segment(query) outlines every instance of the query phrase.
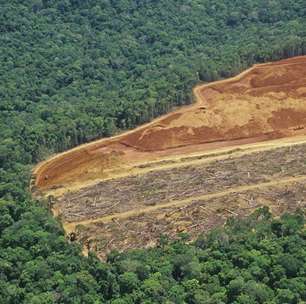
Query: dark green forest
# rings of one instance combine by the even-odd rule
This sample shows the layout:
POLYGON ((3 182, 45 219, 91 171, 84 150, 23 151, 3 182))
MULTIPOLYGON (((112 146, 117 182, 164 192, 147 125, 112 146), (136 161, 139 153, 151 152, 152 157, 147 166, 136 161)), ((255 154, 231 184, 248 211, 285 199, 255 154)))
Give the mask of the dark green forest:
POLYGON ((303 303, 306 299, 306 239, 303 214, 299 213, 274 220, 266 209, 260 210, 248 220, 231 220, 226 227, 201 237, 193 244, 187 244, 185 239, 171 243, 162 235, 159 247, 120 254, 113 252, 105 263, 99 262, 92 253, 89 258, 82 257, 80 246, 66 241, 62 228, 42 204, 31 199, 28 189, 31 166, 52 154, 94 139, 112 135, 122 130, 132 128, 178 106, 192 102, 191 88, 200 81, 208 82, 233 75, 253 64, 306 54, 306 2, 302 0, 215 0, 26 0, 0 0, 0 304, 86 303, 191 303, 303 303))

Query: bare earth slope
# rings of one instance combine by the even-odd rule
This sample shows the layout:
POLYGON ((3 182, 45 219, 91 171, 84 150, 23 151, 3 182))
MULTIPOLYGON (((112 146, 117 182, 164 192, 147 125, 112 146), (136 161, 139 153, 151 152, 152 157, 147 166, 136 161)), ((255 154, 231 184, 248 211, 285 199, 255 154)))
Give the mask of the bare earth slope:
POLYGON ((53 189, 61 189, 58 193, 64 192, 68 189, 78 189, 95 180, 107 178, 126 172, 132 167, 136 165, 178 155, 182 155, 194 152, 209 150, 221 147, 261 141, 306 133, 306 56, 255 66, 234 78, 205 85, 197 86, 194 90, 196 103, 178 110, 155 120, 148 124, 109 139, 104 139, 78 147, 48 160, 38 165, 34 170, 35 186, 44 192, 53 189))
POLYGON ((260 206, 269 206, 275 215, 298 208, 306 208, 306 57, 299 57, 273 63, 258 65, 231 79, 198 86, 194 90, 196 103, 161 117, 150 123, 123 134, 84 145, 58 155, 37 165, 33 172, 32 189, 36 196, 48 196, 54 215, 60 218, 69 238, 78 239, 84 246, 84 253, 93 249, 102 259, 111 250, 154 246, 162 233, 175 238, 178 232, 188 232, 193 239, 201 232, 224 223, 229 216, 245 216, 260 206))

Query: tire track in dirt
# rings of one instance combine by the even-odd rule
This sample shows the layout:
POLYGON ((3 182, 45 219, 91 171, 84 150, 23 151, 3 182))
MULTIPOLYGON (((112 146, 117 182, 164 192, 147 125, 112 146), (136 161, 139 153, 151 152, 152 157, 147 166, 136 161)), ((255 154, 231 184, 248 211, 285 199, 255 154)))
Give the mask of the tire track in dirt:
POLYGON ((77 225, 88 225, 101 222, 105 223, 113 221, 115 219, 125 219, 130 217, 148 213, 161 209, 165 208, 174 207, 179 207, 183 206, 188 205, 198 200, 207 200, 215 198, 223 197, 231 194, 244 192, 252 190, 256 190, 273 186, 286 185, 291 184, 297 182, 301 182, 306 180, 306 175, 301 175, 301 176, 285 178, 280 179, 268 182, 266 182, 250 185, 234 187, 227 190, 222 191, 188 198, 181 200, 176 200, 165 203, 158 204, 154 206, 147 207, 140 210, 131 210, 126 212, 114 214, 95 219, 90 220, 86 220, 77 222, 63 223, 63 226, 66 232, 69 233, 75 230, 77 225))

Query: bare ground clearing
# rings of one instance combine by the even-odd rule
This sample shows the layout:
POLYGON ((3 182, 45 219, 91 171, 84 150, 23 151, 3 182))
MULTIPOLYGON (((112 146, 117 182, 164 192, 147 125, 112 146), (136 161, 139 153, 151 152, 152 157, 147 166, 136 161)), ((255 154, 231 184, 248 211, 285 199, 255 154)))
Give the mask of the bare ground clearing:
POLYGON ((135 209, 141 210, 149 206, 170 203, 174 201, 218 192, 237 187, 258 184, 291 177, 306 175, 305 157, 306 153, 306 144, 292 146, 259 153, 256 152, 236 158, 230 156, 226 159, 195 165, 189 165, 177 168, 157 170, 148 173, 103 181, 91 187, 84 188, 79 191, 66 194, 58 199, 55 207, 60 211, 61 217, 64 222, 77 222, 130 211, 135 209))
POLYGON ((201 165, 189 165, 176 168, 155 171, 139 175, 105 181, 77 192, 67 194, 57 200, 56 207, 64 224, 67 233, 76 232, 77 238, 84 246, 84 254, 89 250, 93 250, 97 252, 100 258, 105 258, 106 254, 114 249, 121 250, 154 246, 158 241, 161 234, 165 234, 174 239, 181 232, 187 232, 193 240, 201 232, 206 231, 224 223, 229 216, 246 216, 259 207, 268 205, 276 216, 284 212, 306 207, 306 143, 291 145, 266 151, 252 152, 246 155, 238 156, 229 155, 226 159, 210 161, 201 165))
POLYGON ((87 245, 87 250, 94 250, 101 259, 105 258, 106 254, 115 249, 121 251, 134 248, 143 248, 153 246, 157 244, 161 235, 167 235, 170 239, 174 239, 178 237, 178 233, 186 232, 190 235, 192 240, 199 236, 199 234, 223 224, 230 217, 242 217, 248 215, 258 208, 264 206, 269 206, 273 214, 277 216, 287 211, 291 212, 299 208, 306 208, 306 180, 285 185, 281 184, 268 187, 260 188, 249 191, 238 192, 227 195, 206 200, 198 200, 196 199, 189 204, 184 205, 179 208, 171 206, 156 210, 149 213, 142 213, 126 218, 119 218, 109 222, 98 222, 87 225, 78 225, 76 231, 80 242, 87 245))
POLYGON ((32 189, 35 196, 48 196, 54 215, 60 218, 69 238, 72 234, 84 245, 85 251, 95 250, 102 259, 112 249, 124 250, 131 248, 148 247, 157 243, 161 233, 175 239, 178 232, 188 232, 193 240, 199 233, 224 223, 229 216, 246 216, 259 206, 269 206, 274 214, 278 215, 284 212, 306 207, 306 56, 273 63, 257 65, 233 78, 195 87, 193 91, 196 100, 195 104, 184 107, 128 132, 81 146, 53 157, 37 165, 33 172, 32 189))
POLYGON ((306 57, 304 56, 268 64, 257 65, 233 78, 209 84, 197 86, 194 90, 196 103, 163 116, 147 124, 133 130, 108 139, 104 139, 84 145, 58 155, 38 165, 33 172, 33 185, 39 190, 45 193, 55 188, 61 188, 63 193, 72 187, 76 188, 82 188, 91 181, 108 178, 126 171, 137 165, 179 155, 192 153, 196 151, 203 151, 222 146, 226 147, 238 144, 255 142, 290 136, 306 134, 306 57))

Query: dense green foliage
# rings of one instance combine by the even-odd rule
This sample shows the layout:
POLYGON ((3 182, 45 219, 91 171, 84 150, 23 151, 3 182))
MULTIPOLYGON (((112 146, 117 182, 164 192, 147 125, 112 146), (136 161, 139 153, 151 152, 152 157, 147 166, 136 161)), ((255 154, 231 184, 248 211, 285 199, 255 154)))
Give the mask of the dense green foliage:
POLYGON ((285 215, 280 219, 272 219, 267 209, 261 209, 245 220, 230 220, 226 226, 198 239, 195 244, 185 244, 186 235, 180 241, 170 242, 163 236, 158 247, 148 250, 138 250, 123 254, 113 253, 108 257, 108 263, 99 262, 93 254, 87 258, 81 257, 79 248, 66 242, 56 222, 44 211, 34 206, 30 207, 26 204, 19 205, 1 201, 0 206, 0 294, 0 303, 24 303, 28 304, 71 303, 151 304, 155 303, 196 304, 220 304, 224 303, 247 304, 265 303, 269 304, 300 303, 306 300, 306 240, 305 219, 301 213, 293 215, 285 215))
POLYGON ((289 303, 296 303, 305 298, 305 235, 301 216, 288 216, 280 221, 267 219, 236 223, 199 241, 193 246, 178 242, 169 245, 163 238, 161 247, 146 251, 111 256, 109 263, 100 263, 93 255, 88 259, 81 257, 79 246, 66 243, 61 227, 40 204, 31 200, 27 191, 28 180, 31 164, 51 154, 98 137, 110 135, 121 129, 130 128, 169 110, 174 106, 191 102, 191 87, 200 80, 209 81, 234 74, 254 63, 302 54, 306 52, 306 4, 305 0, 246 1, 218 0, 213 2, 206 0, 142 0, 1 0, 0 23, 0 303, 20 304, 49 303, 289 303))
POLYGON ((191 102, 191 88, 199 79, 210 80, 235 74, 253 63, 301 54, 306 51, 306 5, 304 0, 248 1, 219 0, 212 3, 207 0, 169 0, 165 1, 109 0, 48 0, 2 1, 0 16, 0 116, 0 166, 7 167, 20 161, 24 163, 35 162, 45 156, 51 151, 57 152, 92 139, 114 133, 117 129, 130 128, 167 111, 175 105, 185 104, 191 102))
POLYGON ((139 303, 188 303, 192 304, 225 303, 245 304, 260 303, 301 303, 306 300, 306 232, 304 228, 305 220, 302 215, 285 215, 281 220, 273 220, 267 209, 263 208, 255 213, 246 220, 231 220, 224 229, 215 230, 207 236, 200 237, 194 245, 187 245, 180 241, 173 243, 168 243, 164 238, 159 248, 137 251, 119 256, 114 255, 109 257, 113 268, 118 275, 118 282, 122 299, 111 302, 116 304, 139 303))

